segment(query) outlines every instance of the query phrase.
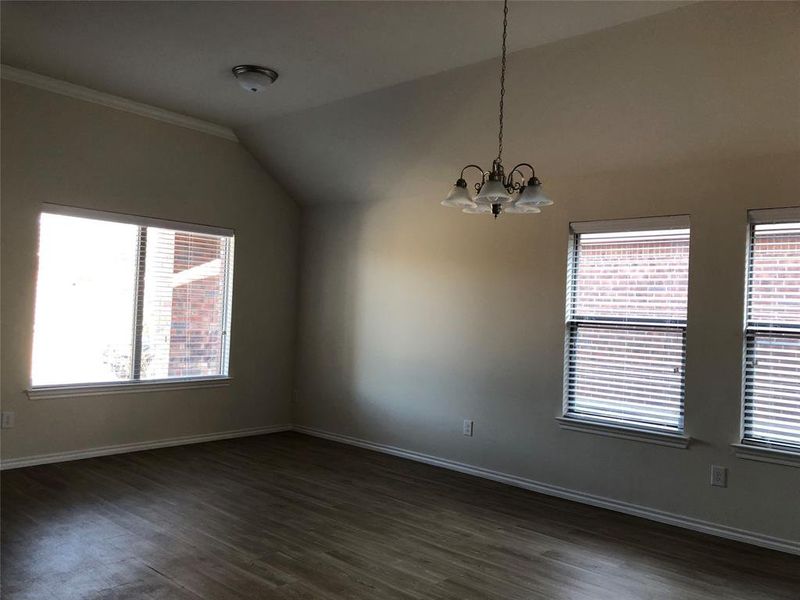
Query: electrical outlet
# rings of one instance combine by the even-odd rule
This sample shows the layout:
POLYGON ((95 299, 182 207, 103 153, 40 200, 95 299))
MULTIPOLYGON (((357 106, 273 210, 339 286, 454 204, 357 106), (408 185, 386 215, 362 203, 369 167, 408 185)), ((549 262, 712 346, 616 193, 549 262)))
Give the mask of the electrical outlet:
POLYGON ((13 428, 15 424, 15 414, 12 410, 7 412, 2 412, 1 417, 0 426, 4 429, 13 428))
POLYGON ((471 437, 473 434, 473 421, 471 420, 465 419, 463 422, 463 435, 471 437))
POLYGON ((710 483, 712 486, 723 487, 727 487, 727 468, 721 466, 711 465, 711 479, 710 483))

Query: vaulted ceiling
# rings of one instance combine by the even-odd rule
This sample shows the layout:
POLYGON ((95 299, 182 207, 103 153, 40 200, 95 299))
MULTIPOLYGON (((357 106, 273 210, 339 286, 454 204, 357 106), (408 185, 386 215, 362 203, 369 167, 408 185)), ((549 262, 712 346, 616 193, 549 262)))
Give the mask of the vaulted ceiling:
MULTIPOLYGON (((311 133, 294 139, 285 124, 305 120, 299 114, 331 103, 498 57, 502 5, 497 2, 2 2, 2 60, 6 64, 232 127, 266 166, 284 180, 302 178, 301 174, 286 176, 287 165, 275 165, 275 157, 290 154, 300 172, 303 155, 314 156, 320 141, 311 133), (264 64, 281 72, 277 83, 262 94, 247 94, 235 84, 229 68, 240 63, 264 64), (270 137, 275 127, 285 135, 270 137)), ((590 2, 512 2, 509 37, 511 51, 538 46, 607 28, 678 8, 687 2, 654 1, 590 2)), ((486 78, 439 91, 466 98, 477 89, 495 91, 495 76, 487 71, 486 78)), ((306 189, 288 182, 299 201, 319 201, 306 189)))
MULTIPOLYGON (((499 55, 500 5, 496 2, 3 2, 2 7, 2 58, 6 64, 234 127, 287 111, 296 111, 490 58, 499 55), (264 95, 246 95, 231 80, 230 67, 241 63, 264 64, 280 71, 279 83, 264 95)), ((676 7, 674 2, 512 2, 511 50, 525 48, 597 30, 676 7)))

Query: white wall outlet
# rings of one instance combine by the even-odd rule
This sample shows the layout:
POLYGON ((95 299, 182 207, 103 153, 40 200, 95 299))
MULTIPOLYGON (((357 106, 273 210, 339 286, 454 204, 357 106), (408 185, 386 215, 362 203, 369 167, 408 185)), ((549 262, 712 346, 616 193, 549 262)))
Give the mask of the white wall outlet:
POLYGON ((15 424, 15 412, 11 411, 1 412, 1 419, 0 426, 4 429, 13 428, 15 424))
POLYGON ((473 420, 464 419, 463 424, 463 435, 466 436, 472 437, 473 435, 473 420))
POLYGON ((722 466, 712 465, 711 468, 711 480, 710 482, 712 486, 727 487, 727 468, 722 466))

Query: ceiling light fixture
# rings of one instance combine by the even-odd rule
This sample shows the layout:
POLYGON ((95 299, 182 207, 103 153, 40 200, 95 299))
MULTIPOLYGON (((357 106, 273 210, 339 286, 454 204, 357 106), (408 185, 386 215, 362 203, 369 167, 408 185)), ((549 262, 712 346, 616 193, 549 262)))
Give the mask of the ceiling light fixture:
POLYGON ((264 67, 253 65, 239 65, 232 68, 232 72, 236 78, 240 86, 247 91, 254 93, 260 92, 273 83, 278 78, 278 74, 275 70, 264 67))
POLYGON ((535 174, 534 168, 528 163, 519 163, 506 175, 502 163, 503 139, 503 116, 505 89, 506 57, 506 44, 508 20, 508 0, 504 0, 504 6, 500 84, 498 154, 493 162, 491 171, 486 171, 478 165, 470 164, 463 168, 460 176, 446 198, 440 203, 444 206, 459 208, 466 214, 491 214, 496 218, 503 212, 513 214, 533 214, 541 212, 541 207, 552 205, 552 201, 541 193, 541 183, 535 174), (481 182, 474 185, 478 195, 473 198, 463 174, 471 167, 481 172, 481 182), (530 177, 526 180, 525 173, 530 170, 530 177))

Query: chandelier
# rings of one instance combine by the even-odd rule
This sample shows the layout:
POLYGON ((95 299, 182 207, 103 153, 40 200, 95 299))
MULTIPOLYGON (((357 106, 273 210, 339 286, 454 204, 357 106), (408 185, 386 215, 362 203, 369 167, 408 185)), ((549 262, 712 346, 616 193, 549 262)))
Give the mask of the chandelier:
POLYGON ((506 174, 502 164, 503 138, 503 117, 505 88, 507 27, 508 23, 508 0, 504 0, 501 70, 500 76, 498 156, 493 160, 491 170, 487 171, 475 164, 466 165, 462 170, 460 176, 445 199, 440 203, 444 206, 459 208, 466 214, 492 214, 496 219, 501 213, 520 214, 540 213, 542 207, 552 205, 552 201, 541 193, 541 183, 535 174, 533 166, 528 163, 521 163, 517 165, 506 174), (464 176, 467 169, 477 169, 481 175, 480 182, 473 184, 477 194, 473 199, 464 176))

